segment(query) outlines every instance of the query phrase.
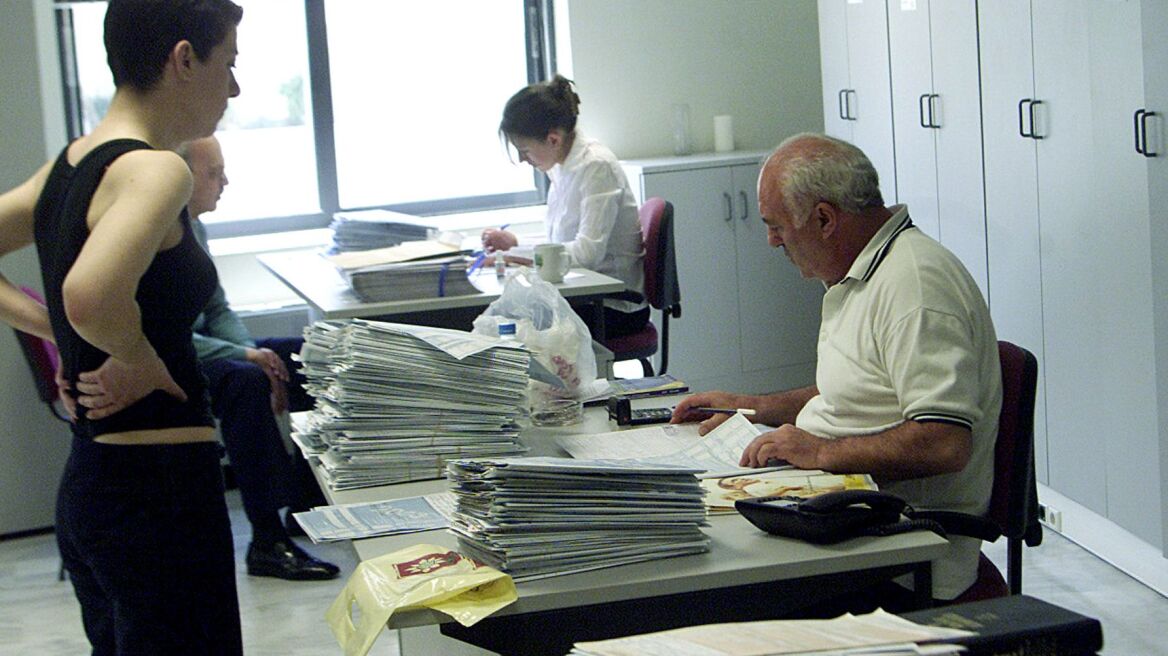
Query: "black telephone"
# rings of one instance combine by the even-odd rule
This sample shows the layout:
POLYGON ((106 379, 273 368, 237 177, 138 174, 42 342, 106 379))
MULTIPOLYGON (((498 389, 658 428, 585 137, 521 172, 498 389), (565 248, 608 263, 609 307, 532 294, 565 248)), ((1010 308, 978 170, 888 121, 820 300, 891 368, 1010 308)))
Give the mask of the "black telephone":
POLYGON ((742 499, 735 502, 736 509, 755 526, 771 534, 797 538, 819 544, 835 543, 855 536, 879 533, 881 528, 901 523, 901 513, 910 511, 903 499, 887 493, 873 490, 842 490, 805 498, 780 496, 742 499))

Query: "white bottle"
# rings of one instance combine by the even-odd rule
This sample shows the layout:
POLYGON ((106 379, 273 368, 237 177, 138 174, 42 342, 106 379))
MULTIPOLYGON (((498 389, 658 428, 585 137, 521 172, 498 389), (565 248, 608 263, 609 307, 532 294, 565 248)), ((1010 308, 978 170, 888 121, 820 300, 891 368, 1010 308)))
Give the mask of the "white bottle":
POLYGON ((494 258, 495 267, 495 271, 498 278, 504 278, 506 275, 506 266, 505 252, 501 251, 496 251, 494 258))
POLYGON ((498 324, 498 335, 501 340, 508 341, 516 341, 516 324, 513 322, 503 322, 498 324))

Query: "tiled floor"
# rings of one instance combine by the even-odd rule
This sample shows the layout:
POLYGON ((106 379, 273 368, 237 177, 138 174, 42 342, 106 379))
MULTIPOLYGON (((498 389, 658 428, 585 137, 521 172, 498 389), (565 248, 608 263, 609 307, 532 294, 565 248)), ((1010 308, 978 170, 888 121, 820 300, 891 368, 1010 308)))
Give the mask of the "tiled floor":
MULTIPOLYGON (((1162 640, 1168 621, 1168 600, 1058 535, 1047 531, 1043 546, 1024 552, 1024 592, 1103 621, 1105 645, 1102 653, 1111 656, 1149 656, 1166 653, 1162 640)), ((328 582, 292 583, 274 579, 247 577, 242 565, 249 530, 238 506, 238 492, 229 493, 236 538, 239 592, 246 650, 252 656, 341 653, 322 616, 355 566, 354 556, 347 544, 310 547, 315 553, 342 566, 342 578, 328 582)), ((52 535, 0 541, 0 654, 72 655, 89 653, 69 583, 56 581, 58 560, 52 535)), ((398 653, 393 635, 382 635, 372 652, 380 656, 398 653)), ((987 547, 992 559, 1004 568, 1005 542, 987 547)))

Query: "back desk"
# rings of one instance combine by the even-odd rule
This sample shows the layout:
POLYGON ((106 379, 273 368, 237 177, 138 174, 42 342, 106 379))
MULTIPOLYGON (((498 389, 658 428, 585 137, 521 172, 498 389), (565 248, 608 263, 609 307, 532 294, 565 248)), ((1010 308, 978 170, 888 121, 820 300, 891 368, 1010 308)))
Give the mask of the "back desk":
MULTIPOLYGON (((701 623, 758 619, 793 613, 803 606, 873 583, 908 574, 914 575, 917 590, 930 590, 932 560, 945 552, 946 541, 926 531, 880 538, 861 538, 834 545, 822 546, 766 535, 737 515, 711 517, 706 532, 712 539, 709 553, 665 559, 519 583, 519 600, 471 628, 464 628, 434 610, 416 610, 395 614, 387 625, 395 630, 439 624, 444 634, 502 653, 566 653, 570 643, 701 623)), ((527 427, 521 436, 533 455, 566 455, 555 442, 556 434, 591 434, 616 430, 603 408, 587 408, 583 423, 561 429, 527 427)), ((352 503, 422 495, 448 490, 446 480, 435 480, 336 492, 324 490, 332 503, 352 503)), ((354 541, 359 558, 366 560, 422 542, 457 548, 456 539, 445 530, 354 541)), ((661 398, 634 401, 639 406, 664 405, 661 398)), ((919 595, 920 607, 927 607, 929 595, 919 595)))

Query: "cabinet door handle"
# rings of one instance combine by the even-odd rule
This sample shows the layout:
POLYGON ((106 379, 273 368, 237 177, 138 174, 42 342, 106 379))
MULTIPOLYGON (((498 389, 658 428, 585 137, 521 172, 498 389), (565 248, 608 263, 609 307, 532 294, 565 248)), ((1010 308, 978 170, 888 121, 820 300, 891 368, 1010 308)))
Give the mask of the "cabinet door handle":
POLYGON ((1143 142, 1141 139, 1142 116, 1147 112, 1142 108, 1135 111, 1133 118, 1134 144, 1135 151, 1139 154, 1146 156, 1146 152, 1143 146, 1143 142))
POLYGON ((1160 115, 1154 111, 1147 111, 1142 114, 1140 121, 1141 123, 1141 144, 1144 156, 1149 158, 1158 156, 1158 153, 1149 150, 1147 142, 1148 137, 1147 120, 1150 117, 1160 115))
POLYGON ((1038 100, 1036 99, 1031 102, 1028 110, 1030 125, 1030 138, 1037 140, 1045 138, 1038 134, 1035 125, 1035 107, 1044 104, 1044 101, 1038 100))
POLYGON ((857 121, 857 116, 853 113, 853 107, 852 98, 856 95, 856 91, 853 89, 848 89, 847 92, 847 101, 846 105, 847 113, 847 120, 857 121))
POLYGON ((928 126, 934 129, 938 129, 942 126, 937 121, 935 117, 936 111, 934 101, 940 97, 939 94, 929 94, 927 103, 928 105, 928 126))
POLYGON ((732 220, 733 216, 732 201, 731 193, 723 191, 724 200, 726 205, 726 213, 724 221, 729 222, 732 220))
POLYGON ((918 99, 919 121, 921 128, 928 128, 932 126, 926 120, 925 103, 930 94, 921 94, 918 99))
POLYGON ((1028 103, 1033 103, 1032 99, 1024 98, 1018 102, 1018 118, 1019 134, 1024 138, 1032 138, 1034 134, 1026 132, 1025 128, 1024 113, 1023 107, 1028 103))
POLYGON ((837 95, 838 108, 840 120, 848 120, 845 109, 845 95, 847 91, 846 89, 840 89, 837 95))
POLYGON ((742 214, 740 219, 744 221, 748 218, 749 214, 749 201, 748 197, 747 192, 743 190, 739 190, 739 194, 741 198, 742 202, 742 214))

